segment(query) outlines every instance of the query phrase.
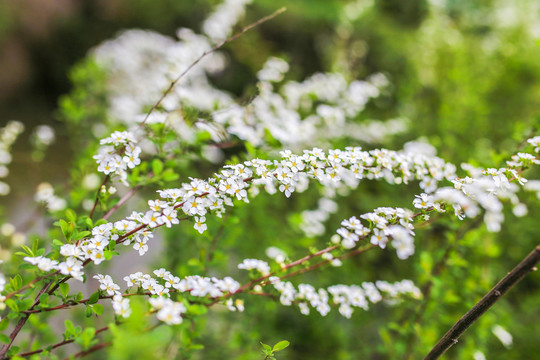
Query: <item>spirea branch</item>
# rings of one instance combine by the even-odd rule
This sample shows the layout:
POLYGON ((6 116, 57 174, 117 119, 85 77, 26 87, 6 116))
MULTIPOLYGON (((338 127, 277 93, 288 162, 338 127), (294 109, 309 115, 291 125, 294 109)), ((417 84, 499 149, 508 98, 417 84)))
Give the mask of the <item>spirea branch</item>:
POLYGON ((514 286, 526 275, 530 272, 536 270, 536 265, 540 260, 540 245, 539 245, 525 258, 494 287, 472 308, 462 317, 456 323, 439 341, 423 360, 433 360, 437 359, 441 356, 451 347, 457 343, 460 336, 481 316, 492 306, 509 290, 514 286))

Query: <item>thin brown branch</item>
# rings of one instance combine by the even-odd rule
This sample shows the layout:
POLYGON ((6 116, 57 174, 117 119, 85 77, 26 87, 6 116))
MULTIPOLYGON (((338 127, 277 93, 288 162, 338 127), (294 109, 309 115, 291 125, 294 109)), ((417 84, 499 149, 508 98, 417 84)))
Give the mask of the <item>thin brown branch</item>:
MULTIPOLYGON (((216 299, 212 302, 205 306, 210 307, 223 300, 227 299, 232 296, 237 294, 244 293, 253 288, 254 286, 275 275, 277 273, 273 272, 255 279, 245 284, 238 289, 234 292, 227 293, 223 297, 216 299)), ((307 261, 312 258, 323 255, 323 254, 334 250, 339 247, 337 245, 333 245, 317 252, 306 256, 287 265, 282 267, 282 271, 289 269, 293 267, 301 264, 307 261)))
POLYGON ((112 342, 104 342, 93 346, 87 350, 75 354, 65 359, 77 358, 81 357, 81 358, 86 356, 94 352, 102 349, 108 346, 112 345, 112 342))
MULTIPOLYGON (((55 344, 51 346, 51 349, 55 349, 62 346, 69 344, 74 342, 74 339, 70 339, 68 340, 64 340, 55 344)), ((46 348, 42 348, 40 349, 20 354, 17 356, 26 357, 44 352, 46 348)), ((96 335, 100 333, 109 329, 109 328, 110 327, 106 326, 105 327, 98 329, 95 333, 96 335)))
POLYGON ((141 184, 138 185, 132 188, 109 210, 103 217, 103 219, 107 219, 119 208, 133 196, 142 186, 141 184))
POLYGON ((180 80, 195 66, 208 55, 216 51, 225 45, 235 40, 248 31, 272 19, 285 11, 287 9, 284 7, 267 16, 262 18, 255 22, 243 28, 238 32, 210 49, 206 51, 202 54, 181 73, 177 78, 173 80, 169 86, 165 91, 160 98, 152 107, 147 114, 143 120, 139 125, 139 127, 142 126, 153 112, 161 103, 165 98, 173 89, 180 80))
POLYGON ((446 352, 449 348, 457 343, 460 336, 481 316, 493 305, 509 290, 515 285, 526 275, 531 271, 536 270, 535 266, 540 260, 540 245, 539 245, 525 258, 494 287, 472 308, 462 317, 452 327, 439 341, 423 360, 433 360, 437 359, 446 352))
MULTIPOLYGON (((53 307, 40 309, 21 311, 21 313, 28 314, 38 313, 43 312, 48 312, 68 308, 82 304, 84 304, 88 302, 90 298, 86 298, 77 302, 73 302, 61 304, 53 307)), ((149 296, 154 295, 148 291, 143 293, 138 293, 122 294, 121 293, 122 297, 126 297, 142 295, 149 296)), ((108 299, 112 299, 114 295, 108 295, 104 296, 100 296, 97 300, 108 299)))
POLYGON ((99 187, 97 192, 95 201, 92 209, 89 215, 89 218, 92 219, 96 208, 99 202, 99 197, 102 187, 107 183, 110 178, 110 174, 107 174, 102 183, 99 187))
MULTIPOLYGON (((426 314, 426 310, 432 295, 432 289, 434 285, 434 279, 438 277, 446 268, 452 251, 455 251, 457 243, 465 235, 482 224, 484 220, 480 217, 477 217, 475 221, 466 225, 460 227, 456 233, 454 240, 447 246, 443 255, 432 269, 430 279, 421 290, 423 297, 417 311, 414 312, 411 323, 421 327, 421 323, 426 314)), ((412 328, 408 338, 405 354, 403 359, 406 360, 413 358, 415 343, 418 337, 415 333, 414 329, 412 328)), ((406 320, 403 319, 400 323, 406 320)))
POLYGON ((300 275, 305 273, 310 272, 327 264, 334 260, 340 260, 355 256, 368 251, 377 247, 376 245, 370 244, 366 246, 334 258, 335 259, 325 260, 320 262, 312 265, 303 269, 301 269, 283 276, 279 278, 281 280, 300 275))
POLYGON ((222 235, 224 231, 227 219, 228 219, 230 212, 228 212, 223 219, 221 225, 213 239, 207 258, 206 263, 209 263, 213 258, 215 250, 217 246, 218 241, 222 235))
MULTIPOLYGON (((1 348, 0 353, 0 358, 4 358, 7 352, 13 343, 18 334, 29 318, 30 314, 25 314, 19 321, 15 327, 12 331, 9 336, 10 341, 1 348)), ((30 309, 32 309, 39 304, 41 295, 46 292, 53 282, 51 281, 44 286, 40 291, 36 297, 30 309)))
POLYGON ((44 275, 33 280, 29 283, 18 290, 8 294, 7 296, 6 294, 6 299, 10 298, 19 293, 26 290, 31 287, 36 283, 46 278, 59 273, 59 271, 57 271, 52 273, 44 275))

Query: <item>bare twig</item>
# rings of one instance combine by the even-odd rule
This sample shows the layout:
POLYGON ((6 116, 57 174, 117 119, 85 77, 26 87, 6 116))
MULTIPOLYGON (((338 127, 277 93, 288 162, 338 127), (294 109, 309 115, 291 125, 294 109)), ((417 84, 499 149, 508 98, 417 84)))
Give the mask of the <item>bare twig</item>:
POLYGON ((119 208, 133 196, 142 186, 141 184, 138 185, 132 188, 109 210, 103 217, 103 219, 107 219, 119 208))
POLYGON ((108 346, 112 345, 112 342, 105 342, 95 345, 88 349, 88 350, 77 353, 67 359, 83 357, 90 354, 94 352, 102 349, 108 346))
POLYGON ((464 332, 482 315, 510 289, 520 281, 525 275, 534 270, 536 265, 540 260, 540 244, 494 287, 472 308, 462 317, 458 321, 439 341, 423 360, 433 360, 437 359, 446 352, 449 348, 457 343, 460 336, 464 332))
POLYGON ((226 223, 227 220, 230 214, 230 212, 228 212, 223 219, 223 220, 218 231, 214 237, 211 246, 210 250, 209 250, 207 258, 206 263, 209 263, 213 258, 215 250, 217 246, 217 243, 219 239, 222 235, 224 231, 226 223))
MULTIPOLYGON (((29 318, 30 314, 25 314, 19 321, 15 327, 12 331, 9 336, 10 341, 1 348, 0 353, 0 358, 4 358, 7 352, 11 346, 16 337, 29 318)), ((39 304, 41 295, 46 292, 53 282, 51 281, 45 285, 39 292, 34 301, 30 309, 32 309, 39 304)))
POLYGON ((296 271, 280 277, 280 280, 282 280, 309 272, 321 267, 329 263, 334 260, 340 260, 355 256, 373 249, 377 247, 376 245, 370 244, 369 245, 359 248, 355 250, 329 260, 325 260, 314 264, 308 267, 296 271))
POLYGON ((31 287, 36 283, 46 278, 59 273, 59 271, 55 271, 57 272, 50 273, 39 277, 33 280, 29 283, 18 290, 8 294, 7 296, 6 294, 6 299, 10 298, 17 294, 26 290, 31 287))
MULTIPOLYGON (((432 289, 434 285, 434 278, 438 277, 445 269, 446 267, 452 251, 455 251, 457 242, 466 234, 471 230, 476 228, 483 223, 482 218, 478 217, 475 221, 468 225, 465 225, 459 228, 452 243, 448 245, 443 255, 433 268, 430 279, 421 290, 423 297, 422 301, 418 308, 418 310, 414 312, 413 317, 412 324, 420 325, 426 314, 426 309, 431 298, 432 294, 432 289)), ((407 342, 406 351, 403 360, 413 359, 413 351, 417 338, 414 329, 411 329, 407 342)), ((405 321, 403 318, 401 322, 405 321)))
POLYGON ((147 120, 152 113, 161 103, 183 77, 195 66, 203 59, 208 55, 214 52, 230 42, 235 40, 245 33, 267 21, 272 19, 286 10, 286 8, 284 7, 279 9, 273 13, 267 16, 262 18, 255 22, 245 27, 238 32, 232 36, 226 39, 212 48, 206 51, 202 54, 181 73, 177 78, 173 80, 169 86, 162 95, 160 99, 154 104, 147 114, 143 120, 139 125, 140 128, 147 120))
MULTIPOLYGON (((21 311, 21 313, 28 314, 44 312, 48 312, 57 310, 69 308, 80 304, 84 304, 88 302, 91 298, 87 298, 79 301, 75 301, 58 305, 53 307, 40 309, 21 311)), ((137 293, 121 294, 122 297, 139 296, 150 296, 154 294, 147 292, 143 293, 137 293)), ((100 296, 97 300, 106 299, 111 299, 115 296, 111 295, 107 295, 105 296, 100 296)), ((175 291, 174 288, 171 292, 175 291)))
MULTIPOLYGON (((51 346, 51 349, 55 349, 62 346, 69 344, 74 342, 74 338, 69 340, 65 340, 57 343, 51 346)), ((36 350, 20 354, 17 356, 26 357, 44 352, 46 348, 36 350)), ((107 326, 96 330, 95 335, 96 333, 96 335, 100 333, 109 329, 109 327, 107 326)))
POLYGON ((99 203, 99 197, 102 187, 107 183, 110 178, 110 174, 104 178, 104 179, 102 183, 99 187, 97 192, 95 201, 92 209, 89 215, 89 217, 91 220, 93 216, 98 203, 99 203))

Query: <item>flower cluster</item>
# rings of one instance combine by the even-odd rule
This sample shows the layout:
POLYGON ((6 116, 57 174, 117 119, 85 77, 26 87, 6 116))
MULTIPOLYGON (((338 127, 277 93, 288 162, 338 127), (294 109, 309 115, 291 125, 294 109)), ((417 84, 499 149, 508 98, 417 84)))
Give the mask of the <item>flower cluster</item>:
MULTIPOLYGON (((90 259, 97 264, 105 259, 105 249, 111 241, 128 245, 134 242, 134 249, 143 255, 148 249, 147 241, 152 237, 152 230, 161 225, 171 226, 178 223, 177 213, 180 209, 186 216, 196 218, 195 228, 201 230, 206 215, 210 211, 220 215, 225 211, 224 205, 233 206, 233 200, 248 201, 248 191, 250 186, 263 188, 270 193, 281 191, 287 196, 306 188, 309 179, 316 179, 327 188, 348 182, 353 185, 361 179, 384 179, 391 183, 405 183, 412 180, 420 180, 420 187, 430 192, 418 195, 412 204, 424 211, 429 210, 443 212, 452 207, 457 215, 472 217, 478 215, 481 209, 486 210, 484 218, 489 230, 497 231, 502 219, 502 199, 509 199, 515 204, 519 203, 516 194, 518 187, 512 180, 525 183, 516 167, 536 163, 536 157, 520 155, 511 163, 509 168, 481 170, 464 165, 472 176, 463 178, 456 177, 452 166, 435 157, 431 157, 413 152, 397 152, 386 150, 363 151, 359 148, 348 148, 344 150, 330 150, 327 154, 316 148, 301 155, 295 155, 287 151, 282 153, 282 161, 272 161, 256 159, 240 164, 227 166, 218 174, 206 181, 195 179, 179 188, 159 191, 161 198, 149 202, 150 209, 143 213, 135 212, 125 220, 99 225, 92 230, 92 237, 84 239, 77 244, 64 244, 59 252, 67 258, 62 263, 45 257, 24 258, 29 262, 37 266, 44 271, 58 270, 79 280, 83 280, 82 263, 90 259), (450 180, 455 186, 437 189, 436 183, 444 179, 450 180)), ((404 259, 414 254, 412 212, 403 209, 379 208, 358 218, 345 219, 332 241, 346 249, 353 249, 361 238, 369 238, 371 243, 382 248, 391 240, 399 258, 404 259)), ((192 277, 180 281, 173 278, 168 286, 158 284, 155 294, 164 295, 171 286, 177 290, 192 289, 191 294, 219 296, 237 285, 227 285, 208 278, 192 277)), ((268 264, 252 259, 248 259, 239 266, 244 269, 255 269, 265 275, 269 273, 268 264)), ((151 289, 147 283, 143 288, 151 289)))
POLYGON ((405 280, 393 284, 383 281, 378 281, 375 283, 365 282, 360 286, 334 285, 325 289, 315 289, 312 285, 306 284, 300 284, 296 287, 290 282, 281 281, 276 277, 270 277, 270 281, 275 289, 280 293, 280 301, 282 305, 289 306, 295 303, 299 308, 301 313, 307 316, 310 312, 310 307, 313 308, 323 316, 327 315, 330 310, 332 305, 338 306, 340 314, 347 318, 350 318, 355 308, 361 308, 368 311, 369 302, 374 303, 380 302, 383 298, 391 301, 395 301, 404 295, 410 296, 417 299, 421 297, 421 291, 409 280, 405 280))
MULTIPOLYGON (((329 144, 331 139, 345 137, 372 143, 383 141, 387 137, 404 131, 407 127, 406 121, 398 119, 357 123, 356 119, 370 99, 380 96, 381 90, 389 84, 384 74, 376 74, 363 81, 348 82, 340 73, 317 73, 301 82, 291 81, 279 85, 289 68, 287 61, 275 57, 269 58, 258 73, 258 95, 250 104, 239 105, 232 95, 214 87, 207 74, 222 71, 226 65, 226 60, 220 52, 213 52, 204 58, 198 66, 190 70, 179 83, 174 86, 156 109, 148 116, 147 123, 163 123, 174 130, 181 139, 188 141, 195 139, 196 131, 209 131, 215 141, 224 141, 233 136, 248 141, 257 146, 264 146, 268 133, 289 148, 300 150, 315 145, 329 144), (186 106, 193 107, 201 113, 210 113, 210 122, 198 119, 186 121, 178 110, 186 106)), ((133 30, 124 32, 117 39, 104 43, 94 50, 95 59, 108 73, 108 85, 110 119, 124 123, 128 128, 135 122, 146 118, 146 110, 160 99, 172 81, 218 41, 229 34, 233 26, 244 13, 244 8, 252 0, 227 0, 218 6, 216 10, 203 24, 203 34, 199 35, 188 29, 178 29, 177 34, 178 40, 147 31, 133 30)))
POLYGON ((255 270, 259 272, 260 274, 264 275, 268 275, 270 272, 270 267, 267 262, 261 260, 255 259, 245 259, 242 263, 238 265, 238 269, 248 270, 255 270))
MULTIPOLYGON (((234 293, 240 288, 240 284, 229 276, 222 279, 197 276, 189 276, 181 279, 165 269, 161 268, 153 271, 156 278, 150 275, 140 272, 134 273, 124 277, 128 288, 133 287, 139 287, 151 296, 148 301, 153 309, 158 311, 157 316, 158 319, 168 324, 178 324, 182 322, 182 316, 187 310, 183 303, 170 299, 170 293, 175 292, 179 294, 185 293, 193 297, 200 297, 219 298, 225 295, 234 293)), ((120 288, 110 282, 105 282, 106 278, 101 284, 101 289, 108 291, 116 291, 120 288)), ((237 310, 243 311, 242 302, 237 302, 236 307, 231 301, 226 305, 233 311, 237 310)))
POLYGON ((167 324, 172 325, 180 324, 183 320, 182 316, 187 310, 184 304, 179 302, 176 302, 168 298, 162 297, 154 297, 149 299, 149 302, 153 309, 157 311, 157 318, 167 324))
MULTIPOLYGON (((7 166, 12 162, 12 157, 10 153, 10 149, 12 145, 15 141, 19 135, 24 129, 24 125, 18 121, 10 121, 7 125, 0 129, 0 178, 4 178, 8 176, 9 172, 7 166)), ((9 185, 1 181, 0 182, 0 195, 7 195, 10 191, 9 185)))
POLYGON ((112 296, 112 306, 115 314, 122 317, 127 318, 131 315, 130 301, 122 296, 119 286, 113 282, 112 278, 108 275, 96 274, 93 279, 97 279, 100 285, 100 290, 105 291, 108 296, 112 296))
POLYGON ((78 280, 83 282, 83 267, 82 262, 75 258, 71 256, 66 259, 66 261, 60 263, 56 261, 43 256, 39 256, 35 257, 26 257, 23 259, 33 265, 37 266, 40 270, 45 271, 58 270, 64 275, 69 275, 78 280))
POLYGON ((100 144, 102 145, 99 149, 99 154, 94 156, 98 165, 98 171, 108 175, 117 175, 124 184, 127 184, 127 174, 126 170, 129 168, 132 169, 141 163, 139 156, 141 152, 141 148, 137 146, 137 142, 133 133, 126 131, 115 131, 107 138, 101 139, 100 144))
MULTIPOLYGON (((509 200, 514 208, 514 215, 523 217, 527 211, 526 206, 520 202, 517 193, 522 185, 525 190, 535 191, 534 186, 526 186, 528 180, 521 176, 521 171, 529 165, 540 164, 539 160, 534 155, 527 153, 519 153, 512 156, 512 160, 507 162, 507 167, 496 169, 492 168, 484 169, 476 168, 468 164, 462 164, 463 169, 471 175, 461 178, 452 179, 453 187, 442 187, 430 194, 424 193, 417 195, 413 203, 417 209, 433 209, 439 212, 445 212, 447 207, 452 208, 456 216, 461 219, 477 217, 484 209, 484 221, 488 230, 492 232, 499 232, 504 218, 502 201, 509 200), (511 181, 516 180, 517 184, 511 181)), ((536 146, 539 137, 527 140, 531 145, 536 146)), ((536 153, 540 148, 535 148, 536 153)))
MULTIPOLYGON (((0 275, 0 293, 4 291, 6 283, 6 281, 5 277, 1 272, 0 275)), ((6 306, 4 302, 6 299, 7 298, 3 295, 0 295, 0 310, 4 310, 6 306)), ((0 318, 1 320, 1 316, 0 318)))
POLYGON ((400 259, 405 259, 414 254, 414 245, 413 238, 414 234, 413 217, 413 213, 409 210, 398 208, 381 207, 376 209, 372 212, 366 213, 359 217, 368 222, 370 226, 366 226, 355 216, 341 222, 342 227, 337 230, 337 235, 331 240, 335 243, 341 244, 346 249, 350 249, 354 248, 359 240, 369 237, 371 244, 378 246, 384 249, 389 241, 392 240, 392 246, 397 250, 397 254, 400 259))
POLYGON ((217 6, 216 10, 203 22, 203 32, 214 42, 225 40, 231 33, 233 27, 244 14, 245 6, 254 0, 225 0, 217 6))
MULTIPOLYGON (((287 254, 282 250, 281 249, 274 246, 270 246, 272 247, 268 247, 265 251, 265 254, 270 258, 274 260, 276 263, 280 264, 284 264, 284 263, 287 258, 287 254)), ((258 270, 264 275, 264 271, 258 270)), ((263 268, 263 270, 266 270, 266 268, 263 268)))
POLYGON ((35 127, 30 139, 33 149, 32 153, 32 157, 34 161, 42 161, 45 155, 45 150, 55 142, 56 138, 55 132, 52 126, 44 125, 39 125, 35 127))
POLYGON ((66 208, 67 204, 66 200, 59 197, 54 194, 54 190, 51 184, 45 182, 38 185, 37 190, 34 196, 34 200, 39 203, 45 204, 48 209, 53 212, 62 210, 66 208))
POLYGON ((325 227, 324 222, 328 220, 331 214, 336 212, 338 209, 337 203, 329 197, 321 197, 318 201, 317 208, 312 210, 306 210, 301 213, 302 222, 300 224, 300 230, 309 237, 313 237, 322 235, 325 231, 325 227))
POLYGON ((189 276, 183 279, 173 275, 164 269, 154 270, 154 273, 158 279, 153 278, 151 275, 138 272, 124 277, 128 287, 137 286, 153 295, 164 297, 169 297, 169 292, 173 291, 181 293, 188 292, 191 296, 202 297, 208 296, 212 298, 220 297, 227 293, 233 293, 240 287, 239 283, 230 277, 226 277, 222 279, 197 276, 189 276))
MULTIPOLYGON (((124 277, 128 288, 137 287, 143 290, 145 294, 150 296, 148 301, 152 309, 157 311, 157 318, 166 323, 172 325, 181 323, 183 314, 187 312, 186 304, 180 296, 175 302, 170 297, 172 291, 179 295, 189 295, 193 300, 193 297, 214 299, 223 304, 231 311, 244 311, 243 300, 238 299, 234 300, 229 296, 239 293, 243 290, 238 282, 230 277, 226 277, 222 279, 197 276, 188 276, 183 279, 178 278, 165 269, 161 268, 153 271, 154 276, 140 272, 134 273, 124 277)), ((359 286, 334 285, 326 289, 317 290, 309 284, 300 284, 297 289, 289 282, 281 281, 277 276, 270 276, 265 283, 264 279, 270 274, 264 269, 261 284, 265 286, 271 286, 279 292, 281 304, 288 306, 294 304, 298 305, 303 314, 309 314, 309 306, 313 307, 323 316, 327 314, 333 305, 339 306, 340 313, 349 319, 355 306, 368 310, 368 302, 376 303, 385 298, 389 303, 394 302, 404 295, 420 298, 421 293, 410 280, 404 280, 393 284, 383 281, 378 281, 374 284, 366 282, 359 286)), ((119 286, 113 282, 112 278, 108 275, 97 274, 94 278, 99 281, 99 288, 113 299, 113 309, 117 315, 127 318, 130 314, 129 301, 122 296, 119 286)), ((264 267, 265 262, 255 259, 246 259, 237 268, 244 269, 246 264, 252 264, 248 268, 264 267)), ((259 291, 263 288, 258 285, 255 291, 259 291)))
MULTIPOLYGON (((177 211, 181 210, 186 216, 195 218, 195 228, 200 231, 204 231, 203 222, 208 211, 221 215, 225 210, 225 206, 233 206, 233 199, 249 202, 248 193, 249 187, 264 188, 270 195, 278 191, 289 197, 296 191, 300 192, 306 189, 310 178, 330 188, 338 186, 342 183, 347 183, 354 187, 361 179, 384 180, 390 183, 407 183, 413 180, 421 180, 420 187, 434 186, 438 181, 445 179, 455 179, 454 166, 436 157, 430 157, 415 153, 384 150, 363 151, 357 147, 342 150, 331 150, 327 153, 317 148, 307 151, 302 155, 296 155, 287 150, 282 152, 282 159, 273 161, 257 159, 250 160, 242 164, 228 165, 213 177, 207 180, 194 179, 178 188, 158 191, 162 198, 148 202, 150 209, 145 212, 134 212, 125 220, 99 225, 92 230, 92 237, 75 244, 66 244, 61 247, 61 254, 67 257, 73 257, 83 262, 89 259, 99 265, 105 258, 104 248, 112 241, 129 245, 134 242, 133 248, 143 255, 148 249, 147 241, 152 237, 152 229, 163 225, 170 226, 179 223, 177 211)), ((406 231, 402 231, 397 227, 388 227, 387 232, 392 236, 401 238, 394 245, 400 244, 398 254, 402 259, 410 255, 412 249, 412 239, 406 231)), ((344 246, 349 248, 355 244, 354 236, 346 234, 344 228, 342 236, 344 246)))
POLYGON ((301 82, 289 81, 277 90, 273 82, 280 82, 288 68, 287 62, 271 57, 259 73, 259 95, 248 105, 231 104, 227 107, 212 114, 214 122, 223 125, 227 132, 258 146, 265 144, 265 135, 269 133, 287 147, 294 149, 303 149, 315 143, 324 145, 330 139, 345 137, 368 142, 378 142, 391 135, 402 132, 406 128, 404 120, 397 119, 388 122, 374 121, 358 124, 351 121, 362 111, 369 99, 378 97, 380 93, 379 89, 387 84, 382 74, 378 74, 365 81, 355 81, 348 83, 341 74, 329 73, 318 73, 301 82), (318 99, 316 104, 313 99, 318 99))

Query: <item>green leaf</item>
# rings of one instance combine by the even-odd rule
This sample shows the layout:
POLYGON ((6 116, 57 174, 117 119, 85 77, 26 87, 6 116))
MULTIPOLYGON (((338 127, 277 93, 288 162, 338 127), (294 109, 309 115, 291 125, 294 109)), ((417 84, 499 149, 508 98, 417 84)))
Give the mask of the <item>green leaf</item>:
POLYGON ((79 292, 75 295, 74 299, 75 301, 80 302, 82 299, 83 301, 84 296, 82 292, 79 292))
POLYGON ((205 142, 211 140, 212 138, 211 134, 207 131, 198 131, 196 135, 196 141, 199 142, 205 142))
POLYGON ((272 350, 272 348, 268 345, 261 342, 260 342, 263 347, 266 351, 271 352, 272 350))
POLYGON ((77 343, 80 344, 86 351, 92 344, 92 340, 94 339, 95 333, 95 329, 92 327, 88 327, 90 328, 86 328, 76 340, 77 343))
POLYGON ((32 245, 32 253, 36 253, 39 247, 39 238, 35 238, 32 245))
POLYGON ((66 330, 64 334, 66 339, 70 338, 70 337, 75 335, 75 328, 72 322, 68 319, 66 319, 64 323, 65 324, 65 328, 66 330))
POLYGON ((99 315, 103 314, 104 310, 104 306, 100 304, 95 304, 90 306, 91 307, 93 312, 97 315, 99 315))
POLYGON ((99 220, 95 223, 95 227, 96 227, 100 225, 106 224, 109 222, 105 219, 101 219, 99 220))
POLYGON ((61 241, 57 239, 54 239, 52 242, 54 245, 59 246, 59 247, 64 245, 65 244, 61 241))
POLYGON ((20 275, 18 273, 17 275, 10 279, 10 284, 13 290, 16 291, 20 289, 22 285, 22 279, 20 275))
POLYGON ((7 353, 6 352, 7 357, 11 358, 19 352, 20 352, 20 347, 16 346, 12 346, 7 353))
POLYGON ((10 298, 6 300, 5 299, 5 303, 14 313, 18 313, 19 312, 19 308, 16 302, 11 298, 10 298))
POLYGON ((17 305, 18 305, 20 311, 29 310, 32 305, 34 301, 32 298, 26 298, 26 299, 18 301, 17 305))
POLYGON ((163 163, 162 161, 158 159, 154 159, 152 162, 152 169, 154 173, 154 175, 159 175, 163 170, 163 163))
POLYGON ((178 180, 180 176, 173 171, 175 170, 169 169, 168 169, 164 171, 162 175, 162 179, 167 182, 170 182, 178 180))
POLYGON ((94 292, 89 298, 88 302, 87 303, 91 305, 97 303, 99 299, 99 292, 94 292))
POLYGON ((247 152, 253 157, 258 157, 256 156, 257 152, 257 149, 249 142, 248 141, 244 142, 244 144, 245 147, 247 152))
POLYGON ((39 299, 40 299, 40 306, 43 307, 48 307, 49 295, 50 294, 45 293, 41 295, 39 299))
POLYGON ((73 236, 73 240, 79 240, 89 236, 92 233, 89 231, 80 231, 82 232, 78 232, 73 236))
POLYGON ((31 249, 27 246, 23 244, 23 245, 20 246, 23 248, 23 249, 29 256, 34 257, 34 254, 31 249))
POLYGON ((27 263, 23 263, 18 266, 18 271, 26 270, 35 269, 35 266, 31 264, 27 263))
POLYGON ((0 331, 4 331, 9 325, 9 320, 6 318, 4 318, 0 323, 0 331))
POLYGON ((61 219, 60 219, 58 223, 65 238, 68 242, 70 240, 71 234, 69 230, 69 225, 65 220, 61 219))
POLYGON ((188 307, 188 313, 195 316, 200 315, 207 313, 208 309, 206 306, 197 304, 195 304, 188 307))
POLYGON ((284 349, 290 345, 290 342, 285 340, 283 340, 274 345, 272 351, 279 351, 284 349))
POLYGON ((26 270, 35 269, 35 266, 31 264, 27 263, 24 263, 18 266, 18 271, 26 270))
POLYGON ((65 212, 65 215, 68 220, 72 222, 76 222, 77 217, 75 212, 73 210, 69 209, 68 208, 65 212))
POLYGON ((63 283, 59 285, 59 287, 60 291, 64 298, 68 296, 69 292, 69 285, 67 283, 63 283))

